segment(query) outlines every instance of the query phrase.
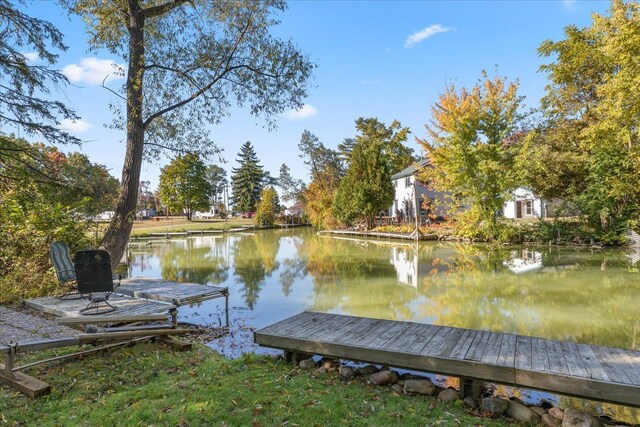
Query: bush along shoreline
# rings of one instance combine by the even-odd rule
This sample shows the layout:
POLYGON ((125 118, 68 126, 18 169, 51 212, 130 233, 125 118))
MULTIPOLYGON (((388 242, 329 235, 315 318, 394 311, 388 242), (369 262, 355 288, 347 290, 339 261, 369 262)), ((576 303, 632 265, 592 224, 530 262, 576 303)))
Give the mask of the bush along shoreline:
MULTIPOLYGON (((583 222, 575 221, 550 221, 518 222, 505 220, 499 223, 496 229, 489 232, 480 224, 471 225, 447 222, 420 227, 421 235, 436 235, 438 241, 469 242, 507 244, 533 244, 544 245, 600 247, 604 246, 619 247, 636 244, 640 244, 633 236, 637 235, 631 230, 618 230, 614 232, 603 233, 583 222)), ((409 234, 414 233, 415 225, 386 225, 377 227, 371 231, 390 233, 409 234)))

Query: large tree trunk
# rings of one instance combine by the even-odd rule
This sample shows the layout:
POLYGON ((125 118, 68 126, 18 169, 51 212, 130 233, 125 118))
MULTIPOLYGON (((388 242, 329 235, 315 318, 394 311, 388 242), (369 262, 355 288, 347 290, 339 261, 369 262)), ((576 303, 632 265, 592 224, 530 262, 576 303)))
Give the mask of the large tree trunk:
POLYGON ((135 210, 137 202, 141 168, 144 146, 144 126, 142 113, 143 103, 144 47, 144 16, 136 1, 129 1, 130 12, 128 28, 130 34, 129 45, 129 58, 126 88, 127 94, 127 138, 126 153, 123 167, 120 194, 114 216, 107 230, 101 245, 109 252, 112 260, 112 269, 114 269, 123 257, 135 217, 135 210))

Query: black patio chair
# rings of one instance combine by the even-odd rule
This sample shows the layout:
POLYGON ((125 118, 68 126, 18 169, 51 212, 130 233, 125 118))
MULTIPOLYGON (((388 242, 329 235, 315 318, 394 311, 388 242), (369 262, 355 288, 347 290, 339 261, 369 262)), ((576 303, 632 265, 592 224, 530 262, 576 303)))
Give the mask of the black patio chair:
POLYGON ((78 290, 82 297, 90 301, 88 305, 79 312, 82 314, 93 315, 110 313, 118 308, 110 304, 108 300, 113 292, 120 284, 120 276, 116 277, 117 283, 114 284, 114 278, 112 275, 110 255, 107 251, 101 250, 86 250, 77 252, 74 257, 74 265, 78 290))
POLYGON ((73 263, 71 259, 69 247, 65 242, 51 242, 50 247, 50 254, 59 284, 64 290, 63 294, 56 298, 63 300, 69 300, 80 299, 82 298, 78 291, 76 281, 76 276, 73 263))

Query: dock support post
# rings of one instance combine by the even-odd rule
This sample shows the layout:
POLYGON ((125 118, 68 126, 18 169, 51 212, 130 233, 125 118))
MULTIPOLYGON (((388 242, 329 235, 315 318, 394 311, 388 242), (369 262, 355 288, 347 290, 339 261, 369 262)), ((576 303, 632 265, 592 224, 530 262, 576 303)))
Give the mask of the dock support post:
POLYGON ((8 352, 4 356, 4 374, 8 379, 17 380, 16 376, 13 374, 14 360, 16 349, 14 345, 10 345, 8 352))
POLYGON ((312 355, 305 353, 293 351, 285 350, 284 353, 284 361, 287 363, 293 363, 296 365, 298 365, 300 361, 308 359, 312 357, 312 355))
POLYGON ((229 326, 229 293, 228 288, 225 293, 225 308, 226 324, 227 329, 229 326))
POLYGON ((172 325, 176 326, 178 322, 177 321, 177 308, 176 310, 175 308, 170 311, 171 317, 171 321, 172 325))
POLYGON ((464 377, 459 377, 460 390, 459 390, 461 398, 470 397, 476 400, 480 399, 482 386, 482 381, 472 379, 464 377))

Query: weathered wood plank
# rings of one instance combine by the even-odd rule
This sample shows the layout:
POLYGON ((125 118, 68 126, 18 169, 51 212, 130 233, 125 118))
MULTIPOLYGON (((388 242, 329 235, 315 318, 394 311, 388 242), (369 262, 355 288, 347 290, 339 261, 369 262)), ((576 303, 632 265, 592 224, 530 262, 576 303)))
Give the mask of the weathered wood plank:
POLYGON ((282 333, 284 334, 297 328, 306 321, 311 321, 315 313, 307 311, 305 311, 290 318, 284 319, 278 322, 264 328, 263 328, 257 332, 264 333, 275 334, 282 333))
POLYGON ((437 356, 444 356, 448 357, 464 333, 464 329, 458 328, 450 328, 449 334, 445 338, 441 344, 438 349, 436 349, 434 354, 437 356))
POLYGON ((591 346, 586 344, 576 344, 577 349, 580 357, 588 373, 588 377, 606 382, 611 381, 603 367, 599 361, 591 346))
POLYGON ((363 347, 368 347, 377 348, 379 347, 401 329, 403 329, 406 325, 402 322, 391 322, 384 320, 377 320, 370 328, 368 334, 355 341, 356 344, 363 347))
POLYGON ((462 336, 451 352, 450 351, 449 357, 457 359, 463 359, 468 351, 470 347, 473 342, 478 331, 466 329, 462 336))
POLYGON ((531 337, 532 351, 532 369, 535 371, 546 372, 550 371, 549 359, 545 341, 544 339, 531 337))
POLYGON ((382 345, 381 348, 388 349, 403 348, 407 348, 415 342, 425 331, 422 324, 412 323, 408 323, 408 326, 397 333, 382 345))
POLYGON ((627 376, 632 384, 636 384, 640 383, 640 364, 637 363, 633 364, 633 359, 625 350, 616 348, 608 348, 611 355, 615 358, 615 362, 618 367, 618 370, 624 372, 627 376))
POLYGON ((503 334, 500 349, 496 363, 503 366, 515 366, 516 339, 516 335, 512 334, 503 334))
POLYGON ((479 331, 476 335, 467 353, 464 358, 467 360, 481 361, 482 355, 486 346, 488 339, 491 333, 487 331, 479 331))
POLYGON ((580 355, 576 344, 571 342, 563 341, 560 344, 566 363, 568 370, 570 375, 585 378, 589 378, 589 374, 580 355))
POLYGON ((517 336, 516 341, 516 349, 514 365, 517 369, 532 369, 532 350, 531 337, 525 336, 517 336))
POLYGON ((446 327, 441 327, 426 346, 420 351, 420 355, 425 355, 432 356, 436 354, 436 352, 441 346, 444 342, 446 338, 451 332, 452 328, 446 327))
MULTIPOLYGON (((630 363, 632 363, 636 368, 636 370, 640 370, 640 352, 628 349, 625 349, 627 350, 623 350, 626 352, 630 359, 630 363)), ((640 373, 638 373, 638 375, 633 378, 633 383, 636 385, 640 386, 640 373)))
POLYGON ((481 358, 481 362, 492 364, 497 364, 497 360, 500 352, 502 338, 501 334, 492 332, 488 337, 487 344, 481 358))
POLYGON ((408 353, 420 354, 425 347, 430 343, 433 338, 439 331, 442 327, 435 325, 421 325, 422 332, 418 338, 404 350, 408 353))
POLYGON ((550 372, 558 373, 566 375, 570 373, 569 372, 562 350, 561 345, 559 341, 554 341, 546 339, 544 340, 546 347, 549 360, 549 364, 550 372))
POLYGON ((51 386, 48 384, 35 378, 18 371, 13 372, 13 377, 4 374, 5 366, 0 363, 0 382, 10 386, 24 394, 30 398, 34 399, 47 394, 51 393, 51 386))
POLYGON ((611 354, 608 348, 600 346, 593 345, 591 346, 599 361, 611 381, 620 383, 631 384, 632 382, 627 375, 616 362, 617 357, 615 355, 611 354))

